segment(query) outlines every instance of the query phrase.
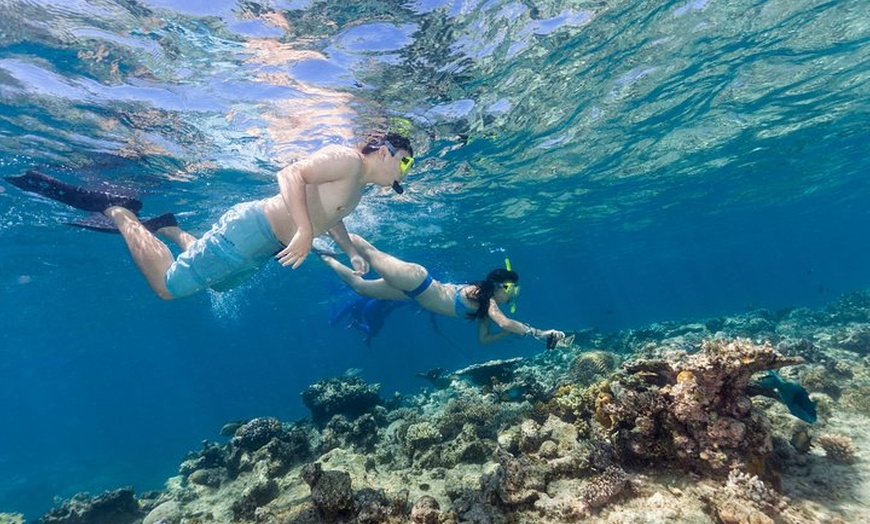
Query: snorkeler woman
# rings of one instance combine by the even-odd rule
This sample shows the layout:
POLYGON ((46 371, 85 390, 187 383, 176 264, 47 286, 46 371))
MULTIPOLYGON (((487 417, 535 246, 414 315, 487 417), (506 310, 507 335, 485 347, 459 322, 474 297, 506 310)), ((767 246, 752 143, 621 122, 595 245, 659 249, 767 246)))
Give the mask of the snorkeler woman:
POLYGON ((426 268, 418 264, 403 261, 378 249, 358 235, 351 234, 349 238, 359 254, 381 278, 375 279, 363 279, 360 273, 344 265, 333 256, 321 252, 321 258, 348 284, 359 294, 367 297, 390 300, 414 300, 425 309, 445 316, 465 318, 479 321, 478 340, 484 344, 496 341, 509 334, 532 337, 546 342, 551 350, 558 341, 565 339, 565 333, 557 330, 542 330, 509 318, 503 313, 499 305, 511 303, 519 292, 519 275, 510 268, 493 269, 484 280, 467 284, 443 283, 432 278, 426 268), (497 325, 501 330, 493 333, 492 324, 497 325))

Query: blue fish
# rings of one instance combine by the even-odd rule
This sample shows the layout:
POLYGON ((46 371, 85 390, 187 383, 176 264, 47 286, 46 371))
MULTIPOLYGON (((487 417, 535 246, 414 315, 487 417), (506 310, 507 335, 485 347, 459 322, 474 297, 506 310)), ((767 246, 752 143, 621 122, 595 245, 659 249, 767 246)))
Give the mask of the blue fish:
POLYGON ((757 381, 754 385, 759 388, 768 392, 774 392, 779 401, 783 403, 789 410, 791 414, 808 423, 813 423, 817 420, 816 405, 809 397, 807 390, 797 382, 783 379, 779 374, 771 370, 768 374, 757 381))

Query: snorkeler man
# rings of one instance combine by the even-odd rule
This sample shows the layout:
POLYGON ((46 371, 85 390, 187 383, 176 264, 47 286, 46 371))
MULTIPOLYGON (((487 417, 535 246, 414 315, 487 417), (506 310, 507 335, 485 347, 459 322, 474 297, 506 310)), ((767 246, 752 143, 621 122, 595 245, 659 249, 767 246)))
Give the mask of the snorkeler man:
POLYGON ((363 275, 369 271, 369 263, 360 256, 349 238, 343 220, 359 205, 363 190, 369 184, 391 186, 398 194, 403 191, 401 184, 413 162, 413 150, 407 138, 394 134, 373 136, 356 148, 336 145, 328 146, 278 172, 279 193, 265 199, 238 204, 229 210, 199 239, 179 228, 171 214, 164 224, 143 223, 136 215, 142 202, 75 187, 34 171, 18 177, 6 177, 7 181, 22 189, 47 196, 84 210, 101 212, 112 221, 125 240, 133 259, 154 292, 161 298, 168 300, 186 297, 208 288, 222 291, 232 288, 256 273, 269 259, 274 258, 284 266, 299 267, 309 254, 314 237, 327 232, 350 258, 355 274, 363 275), (167 237, 184 251, 176 258, 156 235, 167 237))
POLYGON ((363 279, 361 273, 346 266, 330 254, 321 252, 321 258, 348 284, 359 294, 368 297, 389 300, 414 300, 425 309, 444 316, 465 318, 478 321, 478 339, 483 344, 494 342, 510 334, 533 337, 546 342, 549 349, 553 349, 557 342, 567 339, 565 333, 554 329, 542 330, 509 318, 503 313, 499 305, 512 303, 519 292, 519 275, 509 267, 493 269, 484 280, 466 284, 443 283, 433 279, 426 268, 418 264, 406 262, 379 250, 358 235, 350 234, 349 238, 356 250, 382 278, 376 279, 363 279), (498 325, 500 331, 492 332, 492 324, 498 325))

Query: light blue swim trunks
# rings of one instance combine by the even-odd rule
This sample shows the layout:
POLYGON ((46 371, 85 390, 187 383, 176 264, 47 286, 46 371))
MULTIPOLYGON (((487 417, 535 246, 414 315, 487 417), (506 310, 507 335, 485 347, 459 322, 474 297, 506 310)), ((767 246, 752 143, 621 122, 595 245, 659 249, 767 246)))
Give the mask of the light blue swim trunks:
POLYGON ((207 288, 224 291, 236 286, 252 276, 284 246, 273 233, 264 211, 263 200, 238 204, 229 209, 209 231, 178 256, 165 275, 166 286, 173 298, 184 298, 207 288))

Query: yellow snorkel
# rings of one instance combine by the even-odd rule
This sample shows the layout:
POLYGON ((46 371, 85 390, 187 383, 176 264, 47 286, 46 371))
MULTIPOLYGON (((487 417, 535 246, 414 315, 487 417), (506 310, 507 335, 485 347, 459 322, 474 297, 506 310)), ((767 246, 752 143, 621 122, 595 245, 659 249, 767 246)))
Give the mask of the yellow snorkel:
MULTIPOLYGON (((516 312, 517 307, 516 305, 515 298, 519 291, 519 287, 514 283, 505 283, 504 286, 505 291, 508 295, 510 300, 510 311, 512 314, 516 312)), ((506 257, 504 261, 505 267, 508 271, 512 271, 510 259, 506 257)))

